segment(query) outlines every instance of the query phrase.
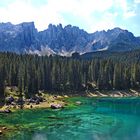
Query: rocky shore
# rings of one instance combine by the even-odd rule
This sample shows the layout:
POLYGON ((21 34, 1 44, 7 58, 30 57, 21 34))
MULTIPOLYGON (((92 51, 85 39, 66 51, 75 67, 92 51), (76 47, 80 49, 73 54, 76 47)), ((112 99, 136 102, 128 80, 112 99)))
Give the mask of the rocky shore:
MULTIPOLYGON (((40 108, 49 108, 56 109, 63 108, 68 105, 67 104, 65 101, 65 98, 78 96, 93 97, 128 97, 136 97, 140 96, 140 91, 138 90, 128 89, 130 90, 121 90, 99 91, 98 90, 94 91, 77 92, 69 94, 68 94, 69 96, 66 94, 60 96, 59 93, 55 94, 47 94, 43 93, 39 95, 34 95, 36 96, 26 99, 24 96, 21 100, 21 98, 15 98, 12 96, 10 96, 6 97, 5 101, 5 105, 0 108, 0 113, 10 113, 15 110, 20 109, 30 109, 35 108, 33 109, 40 108)), ((77 102, 76 104, 78 104, 77 102)))
POLYGON ((11 112, 16 110, 19 109, 28 109, 45 108, 50 108, 55 109, 64 108, 65 104, 66 106, 67 104, 64 99, 69 97, 66 95, 61 96, 59 95, 55 95, 43 94, 43 96, 35 96, 31 98, 27 99, 23 98, 24 99, 17 99, 12 96, 6 98, 5 101, 5 105, 0 108, 0 113, 11 113, 11 112))

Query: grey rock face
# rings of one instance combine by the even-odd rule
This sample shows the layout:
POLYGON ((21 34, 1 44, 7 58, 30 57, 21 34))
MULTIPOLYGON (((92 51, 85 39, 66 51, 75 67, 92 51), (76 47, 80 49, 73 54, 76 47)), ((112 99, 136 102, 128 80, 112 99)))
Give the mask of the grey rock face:
POLYGON ((14 25, 10 23, 7 23, 3 24, 5 23, 0 24, 0 51, 7 51, 20 53, 25 52, 25 50, 33 47, 37 47, 37 45, 35 45, 39 42, 38 41, 36 37, 37 35, 37 30, 36 30, 33 22, 29 22, 31 23, 23 23, 16 25, 14 25))
POLYGON ((79 28, 74 26, 68 25, 64 27, 60 24, 56 26, 51 24, 50 24, 46 30, 40 32, 39 33, 35 27, 33 22, 26 22, 16 25, 14 25, 8 22, 9 23, 0 23, 0 51, 7 51, 19 53, 36 53, 40 55, 48 55, 52 54, 65 55, 69 55, 75 52, 83 53, 90 52, 107 50, 112 51, 127 51, 136 49, 140 48, 140 38, 135 36, 131 33, 126 30, 123 30, 119 28, 115 28, 111 30, 92 33, 90 34, 83 30, 79 29, 79 28))

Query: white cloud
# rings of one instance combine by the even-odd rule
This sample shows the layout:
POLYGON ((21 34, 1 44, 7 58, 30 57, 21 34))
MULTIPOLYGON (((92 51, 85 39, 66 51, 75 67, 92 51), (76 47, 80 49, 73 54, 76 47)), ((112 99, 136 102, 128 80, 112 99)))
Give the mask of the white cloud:
POLYGON ((133 17, 137 15, 136 14, 135 11, 128 11, 124 13, 124 17, 127 18, 133 17))
POLYGON ((140 3, 140 0, 134 0, 135 3, 140 3))
MULTIPOLYGON (((136 16, 136 10, 135 12, 136 8, 136 7, 135 3, 130 3, 126 0, 115 0, 116 7, 117 6, 121 8, 120 9, 122 10, 122 16, 125 18, 130 18, 136 16)), ((136 0, 136 1, 140 1, 140 0, 136 0)))
POLYGON ((17 24, 23 22, 35 21, 36 26, 41 30, 47 27, 49 23, 57 24, 58 23, 64 23, 64 19, 62 18, 61 14, 60 14, 56 12, 58 11, 54 10, 56 5, 55 4, 53 8, 48 6, 49 5, 45 5, 41 7, 36 7, 32 6, 29 0, 19 1, 21 0, 16 0, 16 1, 12 3, 6 7, 2 8, 0 8, 0 22, 7 22, 9 21, 15 24, 17 24))
POLYGON ((61 15, 64 13, 69 13, 72 15, 82 19, 86 21, 90 21, 90 23, 92 19, 91 15, 96 12, 98 11, 103 12, 109 9, 112 5, 112 0, 108 0, 104 1, 100 0, 96 1, 97 0, 48 0, 48 2, 44 5, 37 7, 38 6, 33 6, 31 0, 16 0, 12 3, 11 3, 6 7, 0 8, 0 22, 7 22, 9 21, 15 24, 20 23, 26 21, 26 22, 31 21, 35 21, 35 23, 38 29, 41 30, 47 27, 49 23, 51 23, 56 24, 61 23, 65 25, 67 23, 63 16, 61 15))
MULTIPOLYGON (((85 23, 89 32, 93 32, 93 31, 111 28, 115 27, 115 18, 117 18, 118 14, 119 13, 115 12, 110 13, 109 11, 112 7, 116 7, 123 12, 122 14, 124 18, 128 18, 136 15, 134 10, 129 8, 127 0, 45 0, 47 1, 45 4, 37 6, 38 5, 33 5, 34 0, 12 0, 14 1, 7 6, 5 7, 0 7, 0 22, 9 22, 9 21, 15 24, 20 23, 26 21, 26 22, 33 21, 35 22, 36 27, 40 30, 46 29, 49 23, 55 24, 62 23, 63 25, 70 24, 76 25, 81 24, 81 25, 84 23, 80 23, 76 24, 75 21, 71 21, 71 23, 67 22, 69 18, 70 17, 64 17, 63 14, 67 13, 74 17, 81 19, 81 21, 85 21, 85 23), (97 13, 99 13, 100 17, 97 16, 97 13)), ((134 0, 138 3, 140 0, 134 0)), ((40 1, 42 0, 37 0, 40 1)))
POLYGON ((94 25, 93 26, 91 22, 90 30, 91 32, 99 30, 98 31, 104 30, 111 29, 115 27, 116 27, 115 19, 118 15, 118 13, 111 13, 108 12, 104 13, 104 14, 101 20, 97 22, 96 21, 94 25))

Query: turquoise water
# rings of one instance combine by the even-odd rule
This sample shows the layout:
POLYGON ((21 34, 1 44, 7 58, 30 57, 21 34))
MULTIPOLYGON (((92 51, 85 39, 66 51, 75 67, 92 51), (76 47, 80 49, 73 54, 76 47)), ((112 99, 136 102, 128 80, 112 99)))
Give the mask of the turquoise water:
POLYGON ((5 124, 10 126, 14 126, 17 130, 15 132, 11 133, 10 137, 5 136, 1 136, 0 139, 9 140, 139 140, 140 138, 140 98, 125 98, 121 99, 103 98, 96 99, 80 97, 76 97, 78 98, 74 98, 68 99, 72 102, 79 101, 83 104, 72 108, 67 108, 60 110, 41 109, 33 110, 20 111, 10 114, 6 114, 0 115, 0 124, 5 124))

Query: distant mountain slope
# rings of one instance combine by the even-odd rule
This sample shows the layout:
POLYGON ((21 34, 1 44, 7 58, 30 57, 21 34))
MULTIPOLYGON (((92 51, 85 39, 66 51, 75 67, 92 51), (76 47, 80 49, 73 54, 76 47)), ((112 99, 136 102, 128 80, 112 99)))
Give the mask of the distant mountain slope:
MULTIPOLYGON (((105 60, 110 59, 114 59, 114 60, 119 58, 121 61, 120 57, 121 58, 123 58, 124 56, 126 62, 127 60, 126 58, 130 59, 128 60, 130 61, 132 57, 132 61, 135 60, 140 59, 140 49, 135 49, 137 50, 129 51, 117 52, 107 51, 109 50, 103 51, 91 52, 80 55, 73 56, 74 54, 72 56, 73 58, 82 59, 90 59, 88 60, 93 59, 107 59, 105 60)), ((124 59, 121 60, 123 61, 124 61, 124 59)))
POLYGON ((67 56, 72 54, 74 52, 78 52, 82 54, 84 53, 100 51, 106 51, 104 50, 111 51, 120 52, 134 50, 140 48, 140 39, 139 37, 135 37, 132 33, 126 30, 123 30, 119 28, 115 28, 111 30, 105 31, 98 31, 94 33, 89 33, 74 26, 68 25, 64 27, 60 24, 56 26, 51 24, 47 27, 49 28, 43 31, 39 32, 38 32, 34 25, 34 22, 26 22, 16 25, 14 25, 8 22, 9 23, 0 23, 0 51, 6 51, 20 53, 29 53, 33 54, 35 53, 41 55, 47 55, 54 54, 67 56))

